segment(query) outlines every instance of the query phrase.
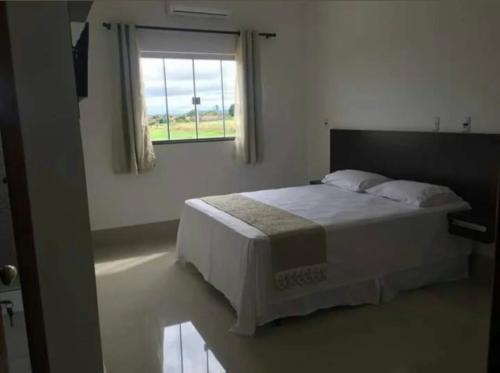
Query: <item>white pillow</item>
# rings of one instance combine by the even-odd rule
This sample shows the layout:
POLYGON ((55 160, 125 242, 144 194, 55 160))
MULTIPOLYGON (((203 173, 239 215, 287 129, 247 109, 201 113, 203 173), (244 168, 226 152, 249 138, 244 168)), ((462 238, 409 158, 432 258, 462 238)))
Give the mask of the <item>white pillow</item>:
POLYGON ((394 180, 373 187, 365 191, 373 195, 379 196, 406 203, 418 207, 429 207, 443 205, 455 202, 461 201, 463 200, 448 187, 424 183, 404 180, 394 180))
POLYGON ((389 178, 378 174, 356 170, 342 170, 331 173, 325 176, 322 181, 324 184, 331 185, 357 192, 362 192, 367 189, 390 180, 389 178))

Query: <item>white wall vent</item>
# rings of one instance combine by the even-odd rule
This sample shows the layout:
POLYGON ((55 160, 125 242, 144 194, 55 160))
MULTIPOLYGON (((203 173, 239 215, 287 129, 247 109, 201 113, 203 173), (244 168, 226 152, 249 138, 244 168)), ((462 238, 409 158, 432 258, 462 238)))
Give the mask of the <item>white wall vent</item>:
POLYGON ((205 7, 193 6, 184 5, 179 3, 170 3, 169 6, 169 13, 173 15, 191 16, 200 17, 224 18, 228 18, 231 14, 230 10, 205 7))

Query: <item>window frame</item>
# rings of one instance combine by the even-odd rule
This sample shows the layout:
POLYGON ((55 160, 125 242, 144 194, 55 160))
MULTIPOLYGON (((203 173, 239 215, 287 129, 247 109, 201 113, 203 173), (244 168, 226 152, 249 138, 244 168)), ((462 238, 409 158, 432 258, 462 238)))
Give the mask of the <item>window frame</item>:
MULTIPOLYGON (((206 53, 167 52, 149 51, 142 51, 140 54, 140 59, 146 58, 163 60, 163 69, 165 69, 165 59, 188 59, 192 60, 193 66, 193 84, 196 84, 196 78, 194 74, 194 60, 216 60, 221 62, 224 61, 233 61, 236 59, 234 54, 206 53)), ((170 140, 152 140, 152 145, 180 144, 191 143, 218 142, 235 141, 236 136, 226 136, 222 137, 213 137, 170 140)), ((168 109, 168 103, 166 103, 167 129, 170 138, 170 126, 168 122, 168 118, 169 114, 168 109)), ((167 101, 168 96, 166 84, 167 80, 164 74, 165 100, 167 101)), ((196 134, 198 137, 198 115, 196 115, 196 134)), ((222 89, 222 102, 224 102, 224 90, 222 89)), ((221 71, 221 79, 222 87, 224 78, 221 71)), ((226 131, 224 119, 223 120, 224 135, 226 131)), ((198 109, 198 104, 194 105, 196 112, 198 109)), ((223 117, 225 112, 223 104, 223 117)))

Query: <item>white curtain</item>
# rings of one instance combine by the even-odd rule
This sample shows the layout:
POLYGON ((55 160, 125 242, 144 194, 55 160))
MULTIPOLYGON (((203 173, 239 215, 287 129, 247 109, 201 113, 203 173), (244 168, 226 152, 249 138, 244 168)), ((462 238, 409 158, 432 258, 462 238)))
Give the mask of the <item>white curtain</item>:
POLYGON ((254 164, 260 161, 258 145, 258 132, 260 117, 260 97, 259 60, 259 36, 257 31, 241 30, 236 52, 237 72, 236 99, 235 111, 236 123, 236 132, 235 149, 236 159, 242 163, 247 164, 254 164))
POLYGON ((140 64, 140 55, 136 35, 136 29, 134 25, 126 25, 118 24, 113 26, 119 58, 119 72, 120 94, 117 98, 120 102, 121 115, 114 125, 113 132, 113 168, 116 173, 142 173, 154 168, 156 161, 154 150, 150 137, 146 118, 140 64))

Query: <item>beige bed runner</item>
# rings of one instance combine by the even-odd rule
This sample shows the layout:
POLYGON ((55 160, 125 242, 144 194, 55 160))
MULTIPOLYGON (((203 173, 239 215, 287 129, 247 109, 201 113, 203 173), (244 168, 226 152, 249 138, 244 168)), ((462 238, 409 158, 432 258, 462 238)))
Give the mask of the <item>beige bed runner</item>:
POLYGON ((281 290, 319 282, 326 279, 326 232, 322 226, 311 221, 278 208, 257 201, 239 194, 229 194, 220 196, 213 196, 201 198, 206 203, 256 228, 269 237, 271 244, 271 251, 272 269, 276 286, 281 290))

